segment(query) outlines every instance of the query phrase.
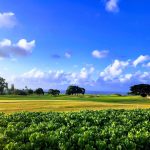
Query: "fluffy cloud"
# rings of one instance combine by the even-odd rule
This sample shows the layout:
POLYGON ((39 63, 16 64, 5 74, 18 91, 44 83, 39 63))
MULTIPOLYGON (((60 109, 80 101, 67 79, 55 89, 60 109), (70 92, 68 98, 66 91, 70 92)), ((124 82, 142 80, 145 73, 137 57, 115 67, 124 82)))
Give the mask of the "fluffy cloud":
POLYGON ((129 89, 132 85, 139 84, 150 84, 150 72, 142 72, 136 71, 138 72, 126 74, 122 74, 113 80, 112 81, 108 80, 109 81, 104 81, 103 78, 100 77, 97 81, 96 84, 101 85, 102 87, 102 89, 109 91, 129 91, 129 89))
POLYGON ((83 86, 87 85, 85 86, 91 86, 94 84, 94 80, 92 80, 92 75, 95 69, 95 68, 91 66, 92 67, 85 67, 80 70, 80 72, 64 72, 63 70, 59 70, 55 71, 50 70, 46 72, 40 70, 36 68, 34 68, 31 70, 27 72, 22 74, 23 75, 17 76, 8 81, 11 83, 15 83, 17 86, 19 82, 19 85, 25 86, 25 85, 29 86, 33 88, 40 86, 44 88, 48 88, 58 86, 67 86, 71 84, 75 84, 83 86))
POLYGON ((94 72, 95 68, 93 67, 89 67, 88 69, 84 67, 84 68, 81 69, 79 76, 81 79, 86 79, 90 77, 88 76, 92 76, 90 75, 94 72))
POLYGON ((136 68, 137 65, 146 61, 150 59, 150 56, 147 55, 143 56, 145 55, 140 55, 137 59, 133 61, 133 64, 136 68))
POLYGON ((139 80, 145 83, 147 83, 150 79, 150 72, 140 72, 138 75, 139 80))
POLYGON ((14 56, 25 56, 32 53, 32 51, 35 46, 35 40, 29 42, 25 39, 22 39, 20 40, 15 44, 12 43, 11 40, 7 39, 2 39, 4 40, 0 41, 0 57, 3 58, 8 58, 14 56))
POLYGON ((14 13, 10 12, 6 12, 4 13, 0 13, 0 28, 6 27, 7 28, 11 28, 15 26, 16 24, 16 18, 14 13))
POLYGON ((54 71, 54 70, 45 71, 35 68, 15 77, 11 80, 10 76, 6 78, 9 83, 15 83, 16 87, 22 88, 27 85, 29 87, 33 88, 41 87, 45 89, 52 88, 66 89, 68 85, 69 85, 73 84, 85 87, 87 89, 94 90, 98 90, 105 91, 103 90, 112 91, 128 91, 130 86, 136 84, 145 83, 150 84, 150 74, 149 70, 142 71, 143 67, 141 71, 139 71, 139 68, 135 68, 132 64, 132 60, 121 61, 123 60, 114 60, 114 62, 106 67, 103 71, 99 71, 94 68, 92 64, 87 64, 82 68, 78 71, 74 72, 66 72, 62 70, 58 70, 54 71))
POLYGON ((131 79, 133 75, 131 74, 126 74, 124 75, 120 77, 119 76, 119 81, 122 82, 126 82, 130 80, 131 80, 131 79))
POLYGON ((61 87, 61 86, 67 84, 68 82, 68 78, 66 77, 70 74, 64 73, 66 72, 60 70, 56 71, 51 71, 51 70, 46 72, 36 68, 34 68, 30 70, 29 71, 24 73, 21 75, 16 76, 10 79, 8 79, 8 83, 15 83, 16 87, 21 88, 25 87, 26 86, 27 86, 34 89, 40 87, 45 88, 43 89, 53 88, 57 88, 58 86, 61 87))
POLYGON ((107 56, 108 52, 109 51, 103 50, 104 51, 95 50, 92 52, 92 56, 96 58, 102 58, 107 56))
POLYGON ((130 81, 127 82, 134 84, 133 83, 135 84, 144 83, 145 83, 149 84, 150 82, 150 72, 145 72, 147 71, 141 72, 143 71, 138 71, 133 74, 132 75, 132 79, 131 77, 130 81))
POLYGON ((119 0, 106 0, 105 9, 109 12, 118 12, 119 11, 119 7, 118 4, 119 0))
POLYGON ((43 78, 45 75, 45 73, 41 71, 36 69, 35 67, 34 69, 30 70, 30 71, 23 74, 22 77, 25 78, 43 78))
POLYGON ((100 73, 100 77, 104 77, 102 78, 106 81, 109 80, 113 80, 120 75, 121 75, 122 71, 123 71, 123 69, 129 65, 129 61, 122 61, 116 60, 113 62, 114 63, 110 65, 105 68, 103 72, 100 73))
POLYGON ((26 39, 23 39, 19 40, 17 44, 13 46, 20 48, 29 52, 32 52, 32 49, 35 45, 35 40, 31 41, 32 42, 27 42, 27 40, 26 39))

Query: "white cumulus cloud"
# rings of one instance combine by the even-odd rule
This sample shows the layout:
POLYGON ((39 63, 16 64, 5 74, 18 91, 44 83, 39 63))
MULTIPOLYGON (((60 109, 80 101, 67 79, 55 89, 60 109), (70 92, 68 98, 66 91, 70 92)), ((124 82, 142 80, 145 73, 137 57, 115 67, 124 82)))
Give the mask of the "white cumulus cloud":
POLYGON ((15 46, 23 49, 27 51, 30 51, 31 52, 33 47, 35 46, 35 40, 31 41, 32 42, 27 42, 27 40, 26 39, 23 39, 19 40, 17 44, 15 46))
POLYGON ((13 44, 11 40, 7 39, 2 39, 4 40, 0 41, 0 57, 3 58, 8 58, 14 56, 24 56, 29 54, 33 52, 32 51, 35 46, 35 40, 33 40, 29 42, 25 39, 20 39, 17 43, 13 44))
POLYGON ((99 51, 100 50, 95 50, 92 52, 92 56, 96 58, 102 58, 107 56, 108 52, 107 50, 99 51))
POLYGON ((10 28, 14 27, 17 23, 16 18, 14 13, 10 12, 3 12, 5 13, 0 13, 0 28, 10 28))
POLYGON ((132 77, 134 75, 130 74, 125 74, 125 75, 120 77, 119 80, 121 82, 125 82, 129 81, 132 77))
MULTIPOLYGON (((97 70, 93 65, 94 64, 87 64, 82 68, 78 71, 66 72, 62 70, 54 70, 44 71, 40 69, 34 68, 20 75, 17 75, 14 77, 12 79, 10 74, 8 78, 6 75, 6 78, 9 84, 13 83, 15 84, 17 88, 22 88, 27 85, 29 87, 34 89, 40 87, 41 87, 45 89, 51 88, 66 89, 68 85, 78 85, 86 88, 87 89, 96 90, 100 90, 117 91, 124 90, 128 91, 130 86, 137 84, 145 83, 150 84, 150 75, 149 68, 145 68, 148 70, 144 70, 144 68, 136 67, 133 66, 133 60, 124 60, 126 61, 116 59, 109 65, 101 70, 97 70)), ((12 42, 6 40, 6 41, 1 42, 3 46, 12 45, 12 42)))
POLYGON ((103 78, 105 81, 110 80, 112 80, 120 75, 121 75, 122 72, 124 68, 128 66, 129 65, 129 61, 122 61, 116 60, 113 62, 114 63, 110 65, 105 68, 103 72, 100 73, 100 77, 104 77, 103 78))
POLYGON ((88 69, 84 67, 84 68, 81 69, 79 76, 80 78, 85 79, 87 78, 94 72, 95 68, 93 67, 89 67, 88 69))
POLYGON ((119 11, 119 7, 118 4, 119 0, 106 0, 105 9, 110 12, 118 12, 119 11))
POLYGON ((133 61, 133 64, 136 68, 137 65, 142 63, 150 59, 150 56, 147 55, 143 56, 145 55, 140 55, 137 59, 133 61))
POLYGON ((45 74, 43 74, 45 73, 41 71, 35 68, 31 70, 30 71, 23 74, 22 77, 25 78, 43 78, 45 74))
POLYGON ((84 67, 78 72, 64 72, 63 70, 59 70, 53 71, 54 70, 45 71, 39 70, 41 69, 34 68, 26 72, 21 75, 19 75, 13 78, 8 82, 12 83, 16 83, 15 84, 20 86, 21 85, 24 87, 26 85, 33 88, 36 88, 40 86, 44 88, 47 88, 52 87, 50 88, 57 86, 67 86, 73 84, 77 85, 86 86, 84 85, 92 86, 94 82, 95 81, 91 79, 93 78, 91 77, 95 69, 94 67, 84 67))

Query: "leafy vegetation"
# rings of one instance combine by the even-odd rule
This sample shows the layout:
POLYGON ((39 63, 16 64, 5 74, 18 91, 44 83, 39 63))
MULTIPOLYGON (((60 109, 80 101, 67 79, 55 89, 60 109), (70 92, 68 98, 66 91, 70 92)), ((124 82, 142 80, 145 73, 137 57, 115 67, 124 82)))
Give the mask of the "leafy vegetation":
POLYGON ((31 95, 35 92, 31 89, 27 89, 27 94, 29 95, 31 95))
POLYGON ((84 96, 85 92, 85 89, 78 86, 74 86, 72 85, 68 87, 66 91, 67 96, 68 95, 71 95, 76 94, 74 95, 83 94, 84 96))
POLYGON ((38 95, 44 95, 44 90, 41 88, 39 88, 35 90, 34 93, 38 95))
POLYGON ((17 95, 25 95, 23 96, 27 95, 26 91, 17 89, 15 89, 14 94, 17 95))
POLYGON ((53 96, 59 95, 60 93, 60 91, 56 89, 50 89, 48 90, 48 94, 49 94, 53 96))
POLYGON ((92 150, 101 149, 99 150, 108 149, 143 149, 148 150, 150 146, 150 123, 149 125, 150 117, 150 109, 146 110, 134 110, 130 111, 124 110, 116 110, 94 111, 84 111, 76 113, 75 112, 67 113, 56 113, 52 112, 44 113, 37 112, 35 113, 25 112, 21 113, 17 113, 10 115, 0 114, 0 149, 11 150, 15 149, 27 150, 31 150, 35 149, 40 150, 52 149, 59 150, 59 149, 64 150, 87 149, 92 150))

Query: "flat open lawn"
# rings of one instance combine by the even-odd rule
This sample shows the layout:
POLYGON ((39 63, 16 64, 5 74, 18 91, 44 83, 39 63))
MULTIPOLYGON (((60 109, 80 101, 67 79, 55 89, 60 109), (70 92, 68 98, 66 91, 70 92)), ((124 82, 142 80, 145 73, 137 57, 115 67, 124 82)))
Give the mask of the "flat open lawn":
POLYGON ((42 96, 33 95, 31 96, 1 96, 0 99, 0 112, 11 113, 21 111, 71 111, 90 110, 112 109, 129 109, 146 108, 150 108, 150 99, 144 98, 142 98, 138 96, 116 96, 110 95, 112 96, 104 95, 98 95, 100 96, 95 95, 75 96, 68 96, 62 95, 55 97, 46 95, 42 96))

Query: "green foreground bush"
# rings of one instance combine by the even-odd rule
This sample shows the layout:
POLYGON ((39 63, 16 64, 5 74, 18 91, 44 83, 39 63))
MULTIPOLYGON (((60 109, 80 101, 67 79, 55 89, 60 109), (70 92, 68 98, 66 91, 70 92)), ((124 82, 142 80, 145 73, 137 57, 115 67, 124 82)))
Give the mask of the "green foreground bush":
POLYGON ((2 113, 0 115, 0 149, 11 150, 46 150, 50 149, 55 150, 78 150, 82 149, 91 150, 101 149, 99 150, 111 149, 118 150, 122 149, 126 150, 143 149, 148 150, 150 146, 150 109, 146 110, 113 110, 93 111, 71 112, 67 113, 47 112, 49 113, 33 112, 35 113, 29 112, 17 113, 9 115, 6 115, 2 113))

